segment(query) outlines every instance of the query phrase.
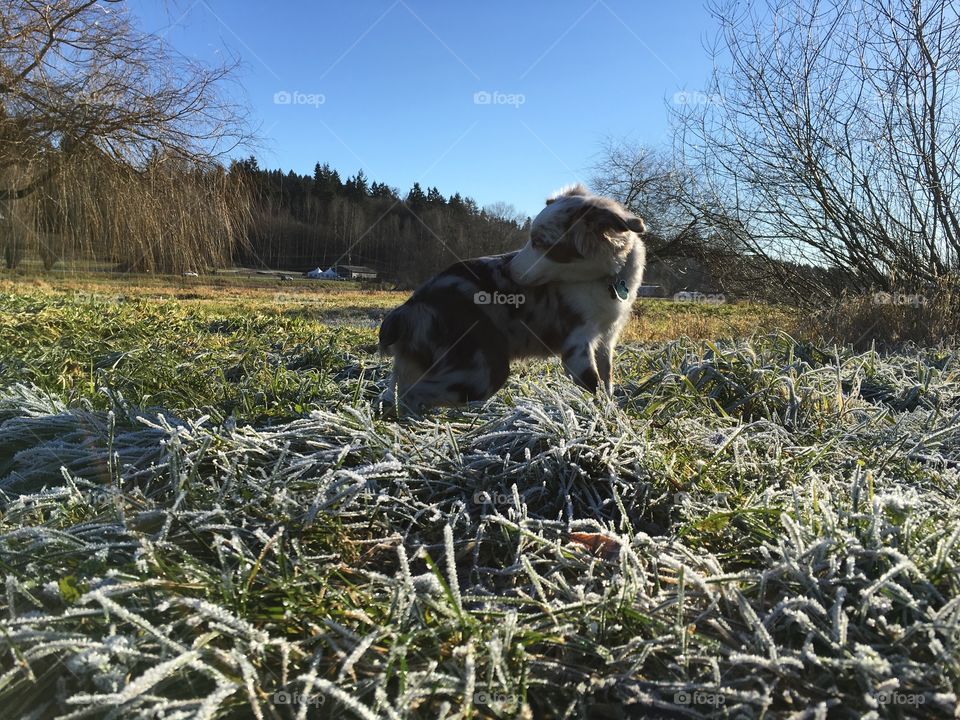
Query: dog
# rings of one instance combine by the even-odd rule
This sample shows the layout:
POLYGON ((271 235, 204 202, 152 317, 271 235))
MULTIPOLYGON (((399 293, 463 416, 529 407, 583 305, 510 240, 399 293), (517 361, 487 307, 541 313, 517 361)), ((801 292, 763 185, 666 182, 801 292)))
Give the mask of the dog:
POLYGON ((596 196, 578 184, 548 198, 545 207, 532 222, 528 243, 516 252, 458 262, 425 283, 405 303, 385 316, 379 332, 380 354, 394 357, 394 367, 387 390, 380 397, 384 406, 403 407, 417 412, 428 407, 460 405, 488 399, 506 383, 512 359, 559 356, 566 371, 579 386, 595 394, 601 388, 611 394, 613 354, 620 334, 628 319, 640 285, 645 263, 644 222, 612 199, 596 196))

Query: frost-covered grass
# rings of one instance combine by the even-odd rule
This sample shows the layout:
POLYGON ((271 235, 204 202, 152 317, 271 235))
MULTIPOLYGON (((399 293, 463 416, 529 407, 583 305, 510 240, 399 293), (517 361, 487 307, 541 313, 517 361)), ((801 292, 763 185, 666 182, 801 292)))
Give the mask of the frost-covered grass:
POLYGON ((778 333, 716 343, 685 340, 623 347, 618 364, 619 387, 613 401, 586 396, 548 362, 524 367, 497 397, 481 407, 395 421, 377 417, 370 403, 387 368, 369 350, 373 329, 320 329, 300 316, 278 313, 222 318, 240 324, 222 326, 205 310, 136 301, 91 310, 89 301, 6 295, 0 315, 0 556, 6 584, 0 600, 0 705, 3 717, 410 717, 941 717, 955 715, 960 677, 960 503, 960 353, 919 349, 886 355, 817 346, 778 333), (116 365, 95 362, 121 352, 116 365))

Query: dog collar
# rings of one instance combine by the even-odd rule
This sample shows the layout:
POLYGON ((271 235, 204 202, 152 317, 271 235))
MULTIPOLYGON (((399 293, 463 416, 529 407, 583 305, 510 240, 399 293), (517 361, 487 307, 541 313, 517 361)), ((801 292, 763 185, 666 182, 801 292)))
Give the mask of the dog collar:
POLYGON ((629 293, 629 289, 625 280, 623 279, 615 279, 608 287, 611 295, 611 299, 621 301, 627 300, 629 293))

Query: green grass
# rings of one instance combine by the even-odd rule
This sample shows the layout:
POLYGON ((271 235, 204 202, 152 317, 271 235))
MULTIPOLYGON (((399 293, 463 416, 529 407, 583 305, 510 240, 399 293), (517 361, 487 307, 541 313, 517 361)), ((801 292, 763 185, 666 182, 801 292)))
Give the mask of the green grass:
POLYGON ((375 343, 375 330, 348 326, 330 327, 279 306, 266 312, 165 299, 115 297, 98 294, 48 295, 37 293, 0 293, 0 385, 23 380, 74 403, 83 400, 98 409, 106 409, 118 397, 137 407, 159 406, 178 415, 208 414, 219 422, 231 416, 251 421, 294 416, 321 406, 353 400, 366 367, 355 353, 375 343))
MULTIPOLYGON (((365 290, 352 284, 299 280, 283 283, 260 276, 227 276, 201 279, 161 277, 130 279, 71 274, 0 282, 0 386, 23 380, 73 402, 84 399, 100 410, 108 407, 114 394, 136 407, 157 406, 178 414, 207 414, 219 422, 230 416, 249 421, 296 416, 315 408, 369 396, 369 373, 382 366, 375 354, 376 329, 383 314, 405 300, 406 292, 365 290)), ((656 300, 640 302, 637 313, 625 332, 624 342, 661 340, 665 337, 735 337, 770 328, 787 315, 782 310, 746 305, 703 305, 656 300)))
POLYGON ((180 288, 169 279, 115 294, 96 284, 43 281, 0 285, 0 562, 7 582, 0 600, 0 701, 8 717, 652 717, 920 717, 952 714, 960 681, 960 516, 955 472, 960 465, 960 355, 949 348, 883 354, 828 347, 767 330, 785 311, 758 308, 644 304, 618 360, 615 398, 586 396, 551 362, 522 365, 504 390, 483 406, 394 421, 378 416, 371 404, 388 368, 374 353, 376 315, 403 295, 305 287, 308 298, 277 297, 274 288, 180 288), (679 325, 740 340, 657 339, 679 325))

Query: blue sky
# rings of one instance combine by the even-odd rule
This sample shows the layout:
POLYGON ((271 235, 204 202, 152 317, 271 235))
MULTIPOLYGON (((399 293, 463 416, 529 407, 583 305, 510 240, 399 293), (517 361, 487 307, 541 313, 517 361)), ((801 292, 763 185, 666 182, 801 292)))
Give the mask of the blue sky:
POLYGON ((177 51, 212 64, 232 55, 242 60, 237 97, 248 105, 265 141, 254 152, 262 166, 311 174, 315 161, 328 162, 345 178, 362 167, 370 180, 384 181, 405 193, 414 182, 470 196, 482 205, 505 200, 531 216, 540 210, 545 196, 564 184, 587 179, 604 137, 626 137, 650 145, 667 145, 669 136, 666 106, 678 91, 698 92, 707 77, 710 62, 702 44, 715 30, 701 0, 681 0, 668 4, 623 0, 444 2, 437 0, 360 0, 356 2, 231 2, 227 0, 134 0, 129 6, 143 29, 162 33, 177 51))

